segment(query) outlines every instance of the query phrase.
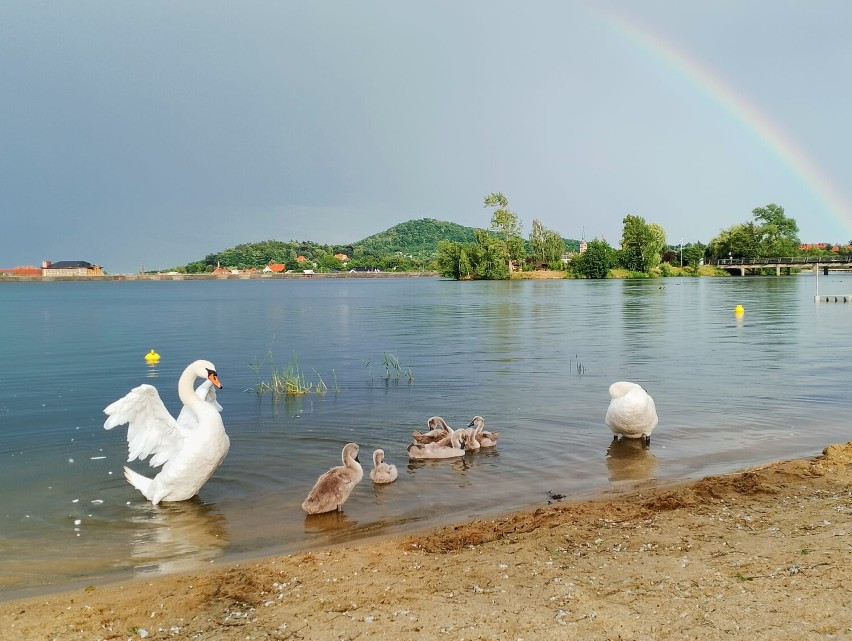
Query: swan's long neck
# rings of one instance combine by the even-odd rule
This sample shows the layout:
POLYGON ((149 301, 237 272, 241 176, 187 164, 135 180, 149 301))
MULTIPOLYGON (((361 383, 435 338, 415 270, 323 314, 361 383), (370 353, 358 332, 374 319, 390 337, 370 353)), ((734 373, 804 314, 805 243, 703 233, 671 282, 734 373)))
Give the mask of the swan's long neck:
POLYGON ((460 439, 459 433, 455 430, 454 430, 447 425, 446 424, 446 428, 450 437, 450 441, 451 445, 455 450, 461 448, 460 439))
POLYGON ((198 378, 191 368, 188 368, 184 370, 178 382, 178 394, 183 405, 189 405, 199 400, 200 400, 194 390, 194 383, 196 378, 198 378))
POLYGON ((443 418, 437 416, 432 419, 436 424, 438 429, 443 429, 444 431, 448 431, 451 429, 443 418))
POLYGON ((351 451, 346 451, 344 458, 344 463, 347 469, 351 470, 355 473, 357 480, 354 482, 359 482, 363 476, 363 469, 359 461, 352 455, 351 451))

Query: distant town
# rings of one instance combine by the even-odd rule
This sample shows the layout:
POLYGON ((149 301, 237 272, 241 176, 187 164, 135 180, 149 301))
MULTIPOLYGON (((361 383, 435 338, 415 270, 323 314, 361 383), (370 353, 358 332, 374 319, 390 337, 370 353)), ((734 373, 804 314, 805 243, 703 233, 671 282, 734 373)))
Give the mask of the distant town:
POLYGON ((103 276, 104 272, 101 266, 90 263, 86 261, 59 261, 55 263, 48 261, 43 261, 41 267, 29 266, 21 266, 8 269, 0 269, 0 275, 4 276, 37 277, 86 277, 103 276))
POLYGON ((186 273, 175 271, 153 272, 142 272, 130 274, 106 274, 101 266, 85 261, 44 261, 41 267, 29 266, 20 266, 8 269, 0 269, 0 280, 80 280, 84 279, 101 280, 197 280, 220 279, 248 279, 278 277, 308 277, 312 276, 327 277, 357 276, 366 277, 399 276, 435 276, 436 272, 383 272, 379 269, 360 267, 329 273, 317 273, 312 269, 287 270, 284 263, 272 263, 261 269, 237 269, 218 266, 211 272, 193 273, 186 273))

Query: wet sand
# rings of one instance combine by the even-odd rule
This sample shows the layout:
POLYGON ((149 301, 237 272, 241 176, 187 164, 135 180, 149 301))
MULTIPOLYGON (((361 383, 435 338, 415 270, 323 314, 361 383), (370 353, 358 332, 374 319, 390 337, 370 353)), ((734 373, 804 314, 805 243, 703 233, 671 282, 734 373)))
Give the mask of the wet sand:
POLYGON ((93 585, 65 592, 0 603, 0 632, 3 639, 219 639, 524 639, 761 639, 784 640, 852 638, 852 610, 848 607, 852 580, 852 443, 829 446, 819 458, 787 461, 677 485, 635 488, 594 500, 573 502, 567 497, 536 509, 390 538, 219 567, 208 571, 93 585))

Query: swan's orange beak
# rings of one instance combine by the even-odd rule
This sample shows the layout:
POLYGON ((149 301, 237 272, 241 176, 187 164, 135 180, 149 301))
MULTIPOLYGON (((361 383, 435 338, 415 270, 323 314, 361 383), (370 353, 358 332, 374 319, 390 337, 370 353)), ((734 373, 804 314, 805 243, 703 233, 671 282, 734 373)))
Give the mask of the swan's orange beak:
POLYGON ((222 389, 223 385, 219 382, 218 375, 216 371, 208 370, 208 380, 210 380, 212 384, 218 388, 218 389, 222 389))

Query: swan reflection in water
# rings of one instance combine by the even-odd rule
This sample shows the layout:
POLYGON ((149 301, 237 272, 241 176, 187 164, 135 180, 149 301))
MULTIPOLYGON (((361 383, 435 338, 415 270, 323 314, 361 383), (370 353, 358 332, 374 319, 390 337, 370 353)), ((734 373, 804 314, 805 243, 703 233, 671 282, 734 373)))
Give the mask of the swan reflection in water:
POLYGON ((304 521, 304 527, 306 532, 312 532, 316 533, 327 532, 331 532, 354 527, 358 522, 353 520, 343 511, 335 510, 333 511, 315 514, 307 514, 304 521))
POLYGON ((499 463, 499 452, 493 448, 482 448, 478 450, 466 452, 465 456, 448 459, 409 459, 407 466, 407 471, 409 475, 414 475, 419 470, 432 468, 445 469, 450 468, 454 473, 465 476, 469 470, 482 465, 494 465, 499 463))
POLYGON ((148 503, 137 505, 138 514, 129 520, 138 527, 131 541, 131 558, 136 569, 143 572, 170 572, 191 570, 222 555, 229 539, 226 519, 214 505, 204 503, 197 496, 185 501, 162 503, 156 507, 148 503))
POLYGON ((423 468, 449 466, 456 472, 463 472, 470 468, 470 463, 465 456, 460 457, 441 459, 409 459, 407 467, 408 472, 410 473, 423 468))
POLYGON ((611 441, 607 450, 606 459, 610 482, 633 481, 648 480, 654 476, 657 466, 657 460, 651 449, 646 446, 641 438, 623 438, 611 441))

